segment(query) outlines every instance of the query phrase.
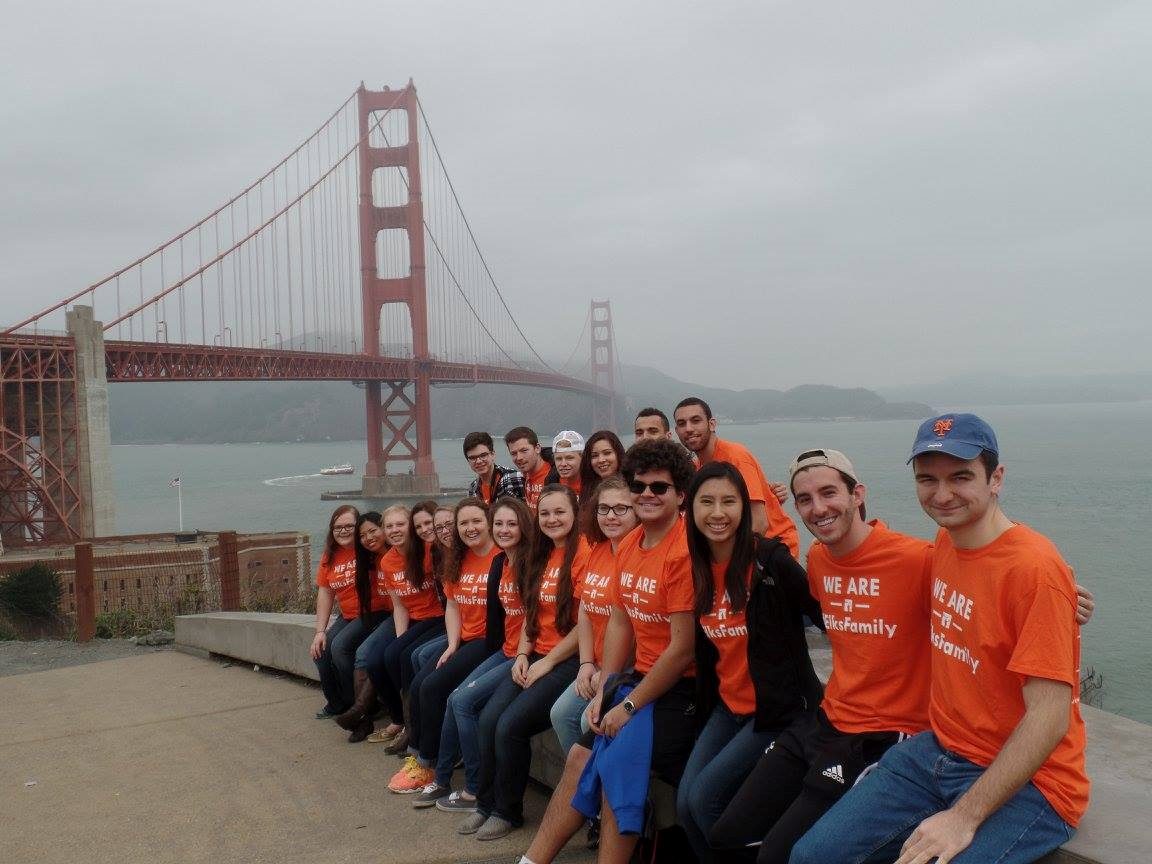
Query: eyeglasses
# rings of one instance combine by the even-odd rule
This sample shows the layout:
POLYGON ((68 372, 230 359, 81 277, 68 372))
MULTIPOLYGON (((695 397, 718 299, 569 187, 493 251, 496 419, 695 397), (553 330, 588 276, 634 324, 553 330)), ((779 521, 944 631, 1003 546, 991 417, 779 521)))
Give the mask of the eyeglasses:
POLYGON ((634 509, 631 505, 622 504, 616 505, 598 504, 596 508, 597 515, 602 516, 606 516, 610 513, 620 518, 625 516, 634 509))
POLYGON ((434 531, 437 533, 443 533, 450 532, 453 527, 452 523, 446 523, 446 524, 435 526, 434 531))
POLYGON ((492 458, 493 453, 489 452, 479 454, 466 456, 467 461, 471 463, 486 461, 492 458))
POLYGON ((333 534, 340 533, 352 533, 355 529, 355 525, 335 525, 332 529, 333 534))
POLYGON ((628 487, 632 494, 637 495, 643 494, 646 490, 650 490, 653 495, 660 497, 666 494, 670 489, 674 488, 674 484, 663 481, 656 481, 649 483, 645 483, 638 480, 633 480, 628 483, 628 487))

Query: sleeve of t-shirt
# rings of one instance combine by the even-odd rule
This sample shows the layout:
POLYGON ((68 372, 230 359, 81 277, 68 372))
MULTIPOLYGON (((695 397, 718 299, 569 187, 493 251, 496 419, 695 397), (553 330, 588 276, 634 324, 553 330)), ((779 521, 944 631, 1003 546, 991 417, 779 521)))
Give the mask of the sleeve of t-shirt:
POLYGON ((617 553, 613 555, 606 565, 607 573, 609 577, 607 598, 610 605, 625 610, 621 601, 619 588, 620 580, 619 549, 617 553))
POLYGON ((580 546, 573 559, 571 573, 573 596, 579 598, 581 593, 583 584, 588 571, 588 564, 591 554, 591 549, 586 543, 581 542, 580 546))
POLYGON ((1049 679, 1066 683, 1075 688, 1080 687, 1077 675, 1077 646, 1078 630, 1075 620, 1075 602, 1057 580, 1064 578, 1062 574, 1041 572, 1036 578, 1039 583, 1034 591, 1018 599, 1014 605, 1014 623, 1017 631, 1016 645, 1008 664, 1008 670, 1023 676, 1049 679))
POLYGON ((748 488, 749 497, 752 502, 766 503, 768 498, 768 483, 763 471, 753 457, 741 454, 738 458, 737 467, 748 488))
POLYGON ((686 554, 678 554, 667 558, 665 565, 664 581, 665 589, 665 606, 667 613, 688 612, 693 612, 695 607, 694 600, 694 589, 690 556, 686 554))
POLYGON ((330 583, 330 571, 327 565, 321 563, 318 568, 316 576, 316 583, 317 587, 329 587, 330 583))

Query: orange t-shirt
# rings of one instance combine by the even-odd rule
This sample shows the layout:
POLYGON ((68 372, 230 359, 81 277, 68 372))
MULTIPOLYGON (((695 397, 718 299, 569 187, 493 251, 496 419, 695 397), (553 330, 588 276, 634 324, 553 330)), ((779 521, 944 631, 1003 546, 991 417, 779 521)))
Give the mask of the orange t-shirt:
POLYGON ((441 617, 444 613, 433 579, 430 575, 426 575, 421 588, 414 587, 407 579, 405 558, 395 546, 381 557, 379 566, 385 582, 387 592, 407 610, 411 621, 419 621, 441 617))
POLYGON ((738 469, 748 488, 749 495, 751 502, 759 502, 765 505, 768 527, 766 536, 780 538, 788 547, 793 557, 798 559, 800 552, 799 534, 793 521, 784 511, 775 495, 772 493, 770 485, 759 463, 747 448, 738 443, 720 439, 716 436, 712 461, 726 461, 738 469))
POLYGON ((540 494, 552 469, 551 465, 546 461, 542 459, 539 468, 533 474, 525 476, 525 500, 531 510, 535 511, 540 494))
MULTIPOLYGON (((691 565, 683 520, 678 518, 675 525, 657 545, 650 549, 640 548, 644 533, 642 529, 631 532, 620 543, 617 555, 618 581, 614 587, 613 604, 629 615, 635 639, 635 670, 645 675, 671 642, 670 614, 694 611, 694 594, 691 565)), ((682 675, 689 678, 695 674, 694 665, 689 665, 682 675)))
POLYGON ((568 479, 561 478, 559 482, 563 485, 571 489, 579 500, 582 488, 582 482, 578 473, 572 477, 568 479))
POLYGON ((810 592, 820 602, 823 620, 832 649, 833 666, 821 706, 836 729, 850 734, 897 731, 912 734, 928 729, 928 702, 931 674, 929 643, 929 596, 932 547, 928 542, 891 531, 881 520, 871 520, 872 530, 859 547, 843 557, 833 557, 825 546, 817 541, 809 548, 807 568, 810 592))
POLYGON ((461 643, 483 637, 486 631, 487 582, 493 559, 502 551, 494 543, 486 556, 481 556, 468 549, 461 563, 459 581, 445 585, 447 597, 456 602, 459 609, 461 624, 461 643))
MULTIPOLYGON (((725 587, 725 577, 728 563, 712 563, 713 589, 713 603, 712 610, 700 618, 701 629, 717 649, 719 656, 716 669, 719 680, 719 696, 734 715, 751 715, 756 711, 755 694, 750 675, 748 660, 748 632, 745 609, 738 612, 732 611, 730 599, 725 587)), ((751 567, 745 577, 746 584, 750 587, 751 567)))
POLYGON ((383 558, 387 555, 387 551, 377 555, 375 569, 371 577, 372 581, 371 603, 370 608, 373 612, 383 611, 392 612, 393 608, 392 598, 387 589, 387 577, 382 567, 383 558))
POLYGON ((603 656, 604 638, 611 611, 612 586, 615 582, 617 577, 615 554, 609 541, 605 540, 591 547, 584 567, 585 572, 581 581, 580 612, 591 624, 594 639, 593 658, 597 665, 602 664, 603 656))
POLYGON ((1028 678, 1044 678, 1068 684, 1072 694, 1068 730, 1033 778, 1034 784, 1064 821, 1075 828, 1087 807, 1090 784, 1085 771, 1085 729, 1079 708, 1080 632, 1074 618, 1077 602, 1072 571, 1048 538, 1019 523, 979 549, 956 549, 946 531, 938 532, 933 559, 931 601, 932 686, 930 704, 931 725, 941 745, 984 767, 993 761, 1026 712, 1021 688, 1028 678))
POLYGON ((329 562, 321 562, 317 572, 316 583, 318 587, 326 587, 335 595, 341 615, 346 621, 358 617, 359 603, 355 582, 356 572, 355 550, 351 547, 337 547, 329 562))
POLYGON ((520 637, 524 622, 525 609, 516 584, 516 576, 509 562, 505 560, 498 589, 499 600, 504 609, 505 615, 504 621, 505 639, 503 646, 503 654, 510 659, 516 655, 520 637))
MULTIPOLYGON (((533 647, 534 652, 541 655, 547 654, 564 638, 557 628, 558 582, 565 549, 555 547, 550 554, 538 587, 537 620, 537 634, 533 647)), ((587 542, 580 536, 577 550, 574 556, 571 569, 573 606, 573 623, 578 609, 578 600, 581 590, 581 580, 584 574, 589 550, 587 542)))

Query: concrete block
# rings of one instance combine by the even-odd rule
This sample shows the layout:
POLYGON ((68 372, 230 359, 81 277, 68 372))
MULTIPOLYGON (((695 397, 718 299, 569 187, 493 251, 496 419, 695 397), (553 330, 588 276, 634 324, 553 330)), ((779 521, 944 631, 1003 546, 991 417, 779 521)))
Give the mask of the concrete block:
POLYGON ((307 614, 237 612, 218 612, 177 617, 175 625, 176 645, 189 647, 284 671, 313 680, 318 680, 318 674, 309 652, 315 632, 315 616, 307 614))

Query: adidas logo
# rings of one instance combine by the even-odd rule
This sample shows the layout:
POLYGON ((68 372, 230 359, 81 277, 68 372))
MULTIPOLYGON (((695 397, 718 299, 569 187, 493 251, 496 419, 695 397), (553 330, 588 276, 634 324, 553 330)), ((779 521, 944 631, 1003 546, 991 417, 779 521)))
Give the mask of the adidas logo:
POLYGON ((845 781, 841 764, 836 764, 838 765, 830 766, 822 771, 822 775, 843 785, 845 781))

